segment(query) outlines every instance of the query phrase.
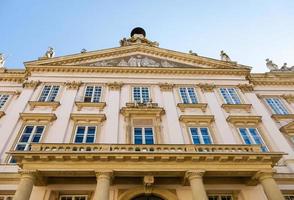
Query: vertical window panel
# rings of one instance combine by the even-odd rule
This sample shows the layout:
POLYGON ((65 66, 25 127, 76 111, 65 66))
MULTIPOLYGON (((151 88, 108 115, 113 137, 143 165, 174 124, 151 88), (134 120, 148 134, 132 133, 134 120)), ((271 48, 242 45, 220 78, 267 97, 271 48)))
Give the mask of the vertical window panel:
POLYGON ((211 144, 213 143, 207 127, 190 127, 189 129, 190 133, 193 143, 194 144, 211 144))
POLYGON ((236 88, 220 88, 220 92, 226 104, 241 104, 241 101, 238 95, 236 90, 234 89, 236 88))
POLYGON ((134 87, 133 90, 133 100, 139 103, 145 103, 149 102, 150 98, 150 92, 148 87, 134 87))
POLYGON ((263 140, 261 136, 256 128, 240 128, 238 129, 242 139, 245 144, 257 144, 261 145, 261 149, 263 152, 267 152, 268 150, 268 149, 263 140))
POLYGON ((59 90, 59 86, 57 85, 45 85, 43 89, 41 94, 39 98, 39 101, 44 102, 51 102, 55 101, 55 99, 57 95, 59 90))
POLYGON ((96 138, 96 126, 77 126, 76 131, 74 142, 75 143, 94 143, 96 138))
POLYGON ((85 91, 84 98, 84 102, 93 102, 97 103, 100 102, 102 90, 102 87, 100 86, 87 86, 85 91))
POLYGON ((265 100, 268 106, 270 107, 274 114, 280 114, 284 115, 285 114, 289 114, 288 110, 286 108, 283 104, 281 100, 278 98, 266 98, 265 100))
POLYGON ((179 87, 179 92, 183 103, 187 104, 190 103, 194 104, 198 103, 197 97, 195 92, 194 88, 187 88, 181 87, 180 89, 179 87))
POLYGON ((134 128, 134 144, 154 144, 154 141, 153 128, 147 128, 141 127, 143 128, 139 127, 141 128, 134 128))
POLYGON ((9 95, 5 94, 0 94, 0 109, 2 109, 7 101, 9 97, 9 95))

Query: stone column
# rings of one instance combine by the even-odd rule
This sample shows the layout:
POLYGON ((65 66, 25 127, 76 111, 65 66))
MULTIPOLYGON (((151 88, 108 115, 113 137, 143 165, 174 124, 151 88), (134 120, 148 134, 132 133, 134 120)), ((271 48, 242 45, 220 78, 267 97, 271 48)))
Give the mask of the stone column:
POLYGON ((204 187, 203 180, 202 176, 203 178, 204 171, 202 170, 197 170, 193 171, 187 171, 186 174, 186 178, 189 180, 192 192, 192 199, 195 200, 208 200, 206 192, 204 187))
POLYGON ((111 171, 101 171, 97 172, 96 173, 97 184, 94 196, 94 200, 109 200, 109 192, 110 184, 112 173, 111 171))
POLYGON ((284 198, 277 184, 273 178, 273 173, 269 172, 260 172, 256 175, 258 180, 261 184, 268 199, 269 200, 284 200, 284 198))
POLYGON ((13 198, 13 200, 29 200, 30 198, 31 193, 33 188, 35 176, 33 171, 22 171, 20 172, 21 176, 20 181, 17 188, 16 192, 13 198))

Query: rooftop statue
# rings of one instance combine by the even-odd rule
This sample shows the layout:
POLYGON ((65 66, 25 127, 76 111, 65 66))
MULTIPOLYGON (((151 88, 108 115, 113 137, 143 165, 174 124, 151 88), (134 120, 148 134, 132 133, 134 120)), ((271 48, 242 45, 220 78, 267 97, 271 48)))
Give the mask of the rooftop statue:
POLYGON ((86 53, 87 51, 88 50, 84 48, 82 49, 81 49, 80 53, 86 53))
POLYGON ((45 57, 48 58, 53 58, 55 54, 54 49, 52 47, 48 47, 48 49, 45 54, 45 57))
POLYGON ((266 60, 266 64, 267 68, 271 71, 276 70, 278 70, 278 66, 274 63, 272 61, 272 59, 271 61, 268 57, 266 60))
POLYGON ((0 53, 0 68, 3 68, 5 63, 6 59, 2 53, 0 53))
POLYGON ((189 50, 189 54, 192 55, 197 56, 199 55, 191 50, 189 50))
POLYGON ((221 49, 220 56, 222 61, 230 62, 231 60, 229 56, 222 50, 221 49))

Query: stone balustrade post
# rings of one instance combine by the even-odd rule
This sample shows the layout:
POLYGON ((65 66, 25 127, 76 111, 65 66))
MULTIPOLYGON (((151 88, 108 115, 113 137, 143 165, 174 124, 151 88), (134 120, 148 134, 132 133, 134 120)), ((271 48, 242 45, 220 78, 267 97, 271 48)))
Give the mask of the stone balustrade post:
POLYGON ((185 177, 189 180, 192 192, 192 199, 195 200, 208 200, 205 188, 203 183, 203 179, 204 171, 202 170, 196 170, 194 171, 187 171, 185 177))
POLYGON ((111 179, 112 175, 112 171, 97 171, 96 174, 97 184, 94 196, 94 200, 109 200, 109 192, 111 179))
POLYGON ((268 199, 269 200, 284 200, 284 198, 278 186, 273 177, 273 173, 271 172, 258 172, 256 176, 256 177, 262 186, 266 195, 268 199))
POLYGON ((23 170, 21 171, 20 172, 21 176, 20 181, 17 188, 16 192, 13 198, 13 200, 29 200, 30 198, 31 193, 33 188, 35 177, 35 171, 27 170, 23 170))

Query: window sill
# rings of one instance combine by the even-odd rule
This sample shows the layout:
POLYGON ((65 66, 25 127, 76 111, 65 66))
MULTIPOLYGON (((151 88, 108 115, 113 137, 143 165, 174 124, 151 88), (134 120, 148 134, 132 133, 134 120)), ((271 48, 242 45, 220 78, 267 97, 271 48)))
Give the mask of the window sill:
POLYGON ((271 116, 274 120, 278 121, 285 120, 290 120, 288 119, 293 120, 294 120, 294 114, 274 114, 271 116))
POLYGON ((95 108, 99 108, 100 112, 101 111, 105 108, 106 104, 106 102, 75 102, 76 107, 77 105, 77 110, 79 111, 83 109, 81 108, 88 107, 95 108))
POLYGON ((59 101, 49 102, 33 101, 29 101, 28 103, 30 106, 30 110, 34 110, 37 107, 51 107, 54 112, 60 105, 60 102, 59 101))
POLYGON ((4 111, 0 111, 0 118, 2 118, 5 114, 5 112, 4 111))
POLYGON ((229 113, 233 110, 239 109, 240 110, 244 110, 248 112, 248 114, 251 110, 252 106, 252 104, 222 104, 221 107, 228 113, 229 113))
POLYGON ((207 103, 199 103, 195 104, 191 103, 178 103, 177 105, 178 109, 179 107, 181 111, 183 112, 186 111, 184 110, 188 108, 192 108, 201 109, 203 113, 204 112, 205 112, 207 108, 207 103))

